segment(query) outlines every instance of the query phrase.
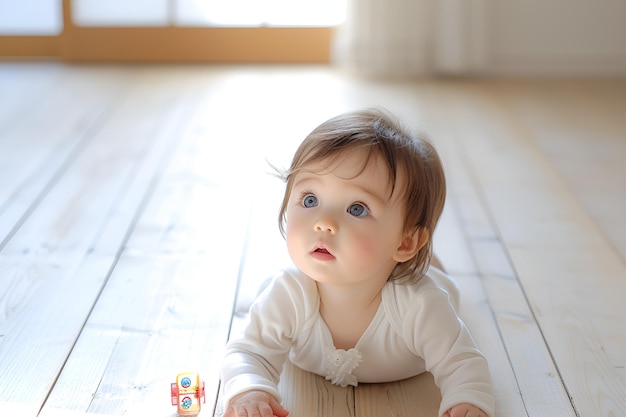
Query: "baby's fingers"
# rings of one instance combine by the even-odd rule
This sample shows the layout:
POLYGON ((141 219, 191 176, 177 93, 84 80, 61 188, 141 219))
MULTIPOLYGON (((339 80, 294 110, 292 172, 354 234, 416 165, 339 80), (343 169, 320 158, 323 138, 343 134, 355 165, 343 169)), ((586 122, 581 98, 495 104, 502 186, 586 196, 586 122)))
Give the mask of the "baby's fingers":
POLYGON ((487 415, 479 408, 471 404, 466 403, 462 403, 453 407, 441 416, 444 417, 487 417, 487 415))
POLYGON ((275 415, 271 407, 267 404, 261 403, 257 407, 253 406, 237 405, 230 406, 223 415, 222 417, 274 417, 275 415))
POLYGON ((284 408, 278 401, 272 397, 270 399, 269 405, 271 408, 272 412, 271 416, 283 417, 287 417, 289 415, 289 411, 284 408))
POLYGON ((251 390, 243 393, 237 396, 232 399, 229 406, 225 411, 222 417, 287 417, 288 413, 272 395, 262 391, 251 390))

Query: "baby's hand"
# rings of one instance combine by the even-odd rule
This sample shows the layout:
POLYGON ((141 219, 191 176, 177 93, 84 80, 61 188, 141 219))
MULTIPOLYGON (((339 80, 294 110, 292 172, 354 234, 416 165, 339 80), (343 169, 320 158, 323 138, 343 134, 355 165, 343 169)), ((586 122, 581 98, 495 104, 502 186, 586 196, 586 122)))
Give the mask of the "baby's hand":
POLYGON ((250 416, 269 417, 286 417, 289 413, 274 397, 265 391, 255 390, 251 390, 238 395, 231 400, 228 408, 225 412, 222 417, 246 417, 250 416))
POLYGON ((467 403, 462 403, 452 407, 444 413, 442 417, 489 417, 481 409, 471 404, 467 403))

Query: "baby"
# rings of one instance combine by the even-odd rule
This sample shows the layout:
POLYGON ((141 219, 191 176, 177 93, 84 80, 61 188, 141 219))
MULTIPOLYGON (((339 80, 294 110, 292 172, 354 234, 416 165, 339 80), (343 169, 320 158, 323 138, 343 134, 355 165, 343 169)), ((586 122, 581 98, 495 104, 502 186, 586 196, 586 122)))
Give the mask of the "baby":
POLYGON ((288 416, 277 387, 283 364, 289 360, 302 369, 322 376, 340 386, 401 380, 428 371, 432 373, 442 395, 439 415, 443 417, 493 417, 494 403, 488 366, 456 312, 458 294, 455 285, 440 269, 430 265, 433 234, 444 205, 446 190, 443 168, 435 149, 426 141, 404 131, 392 117, 380 110, 367 110, 343 115, 330 119, 311 132, 297 150, 289 170, 283 173, 287 187, 280 212, 280 229, 286 239, 288 251, 294 265, 277 274, 251 307, 249 322, 243 337, 228 342, 222 372, 225 417, 264 416, 288 416))

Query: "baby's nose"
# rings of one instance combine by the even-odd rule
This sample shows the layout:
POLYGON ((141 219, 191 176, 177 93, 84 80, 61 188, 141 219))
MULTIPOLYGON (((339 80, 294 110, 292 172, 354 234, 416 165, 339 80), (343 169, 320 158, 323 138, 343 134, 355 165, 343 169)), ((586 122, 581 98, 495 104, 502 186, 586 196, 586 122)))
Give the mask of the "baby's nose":
POLYGON ((338 231, 338 223, 330 216, 326 215, 319 218, 316 222, 314 228, 316 232, 325 232, 329 233, 334 234, 338 231))

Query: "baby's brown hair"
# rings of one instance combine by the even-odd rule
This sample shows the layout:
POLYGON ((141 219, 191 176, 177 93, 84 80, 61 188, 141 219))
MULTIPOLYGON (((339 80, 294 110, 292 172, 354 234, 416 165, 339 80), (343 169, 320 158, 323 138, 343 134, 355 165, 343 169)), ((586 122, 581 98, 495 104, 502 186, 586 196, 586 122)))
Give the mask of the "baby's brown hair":
POLYGON ((405 262, 398 263, 388 279, 404 283, 413 283, 420 279, 428 268, 432 254, 432 237, 445 203, 446 189, 445 175, 439 156, 430 142, 422 136, 410 133, 405 129, 388 113, 379 109, 369 109, 336 116, 326 121, 312 131, 301 144, 294 155, 290 168, 280 174, 287 184, 279 215, 279 226, 281 233, 285 236, 286 209, 297 173, 310 164, 329 159, 329 166, 347 152, 357 149, 367 150, 367 157, 361 169, 364 169, 373 157, 380 156, 385 161, 389 174, 391 190, 390 196, 395 191, 399 169, 406 174, 406 185, 402 191, 406 204, 405 208, 404 233, 411 233, 418 228, 428 233, 428 239, 414 257, 405 262))

